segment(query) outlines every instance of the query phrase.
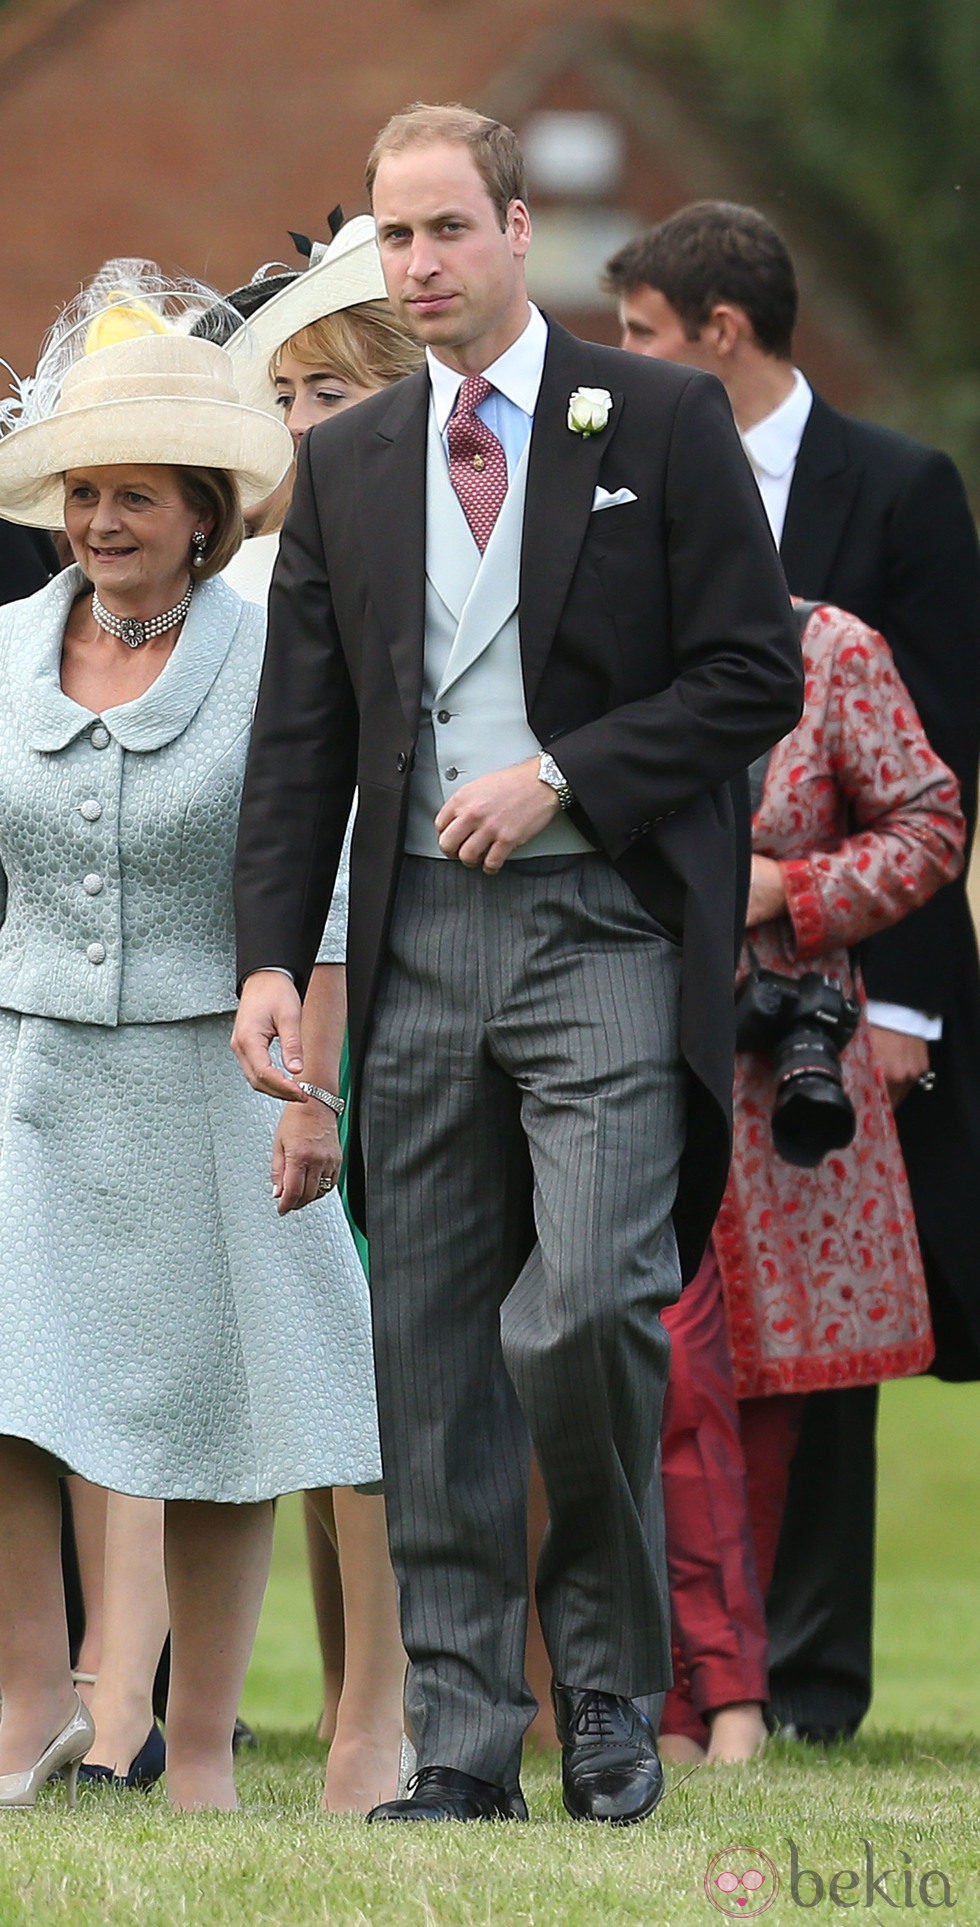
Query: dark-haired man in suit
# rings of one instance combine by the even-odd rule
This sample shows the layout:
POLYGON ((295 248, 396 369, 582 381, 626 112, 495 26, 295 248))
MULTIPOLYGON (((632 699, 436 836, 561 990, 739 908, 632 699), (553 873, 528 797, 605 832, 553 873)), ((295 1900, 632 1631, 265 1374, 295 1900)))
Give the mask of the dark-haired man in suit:
MULTIPOLYGON (((624 347, 711 371, 724 381, 794 594, 848 608, 886 636, 937 753, 956 771, 972 836, 980 754, 980 561, 976 530, 956 467, 946 455, 894 431, 842 414, 813 392, 791 356, 798 297, 793 264, 781 236, 758 211, 722 202, 699 202, 630 241, 608 264, 607 284, 618 295, 624 347)), ((862 965, 878 1057, 897 1115, 929 1285, 937 1345, 935 1372, 949 1379, 980 1377, 980 971, 964 876, 862 949, 862 965)), ((818 1394, 808 1402, 769 1605, 773 1705, 784 1724, 813 1739, 853 1732, 870 1703, 876 1388, 818 1394)))
POLYGON ((360 1210, 364 1175, 389 1530, 411 1668, 407 1701, 421 1766, 413 1794, 374 1812, 379 1821, 524 1817, 517 1776, 531 1702, 524 1681, 528 1432, 544 1476, 551 1511, 536 1592, 553 1671, 566 1807, 576 1816, 625 1824, 652 1812, 663 1785, 652 1732, 635 1699, 663 1688, 669 1664, 668 1613, 655 1463, 668 1347, 658 1314, 699 1260, 727 1170, 732 1064, 732 949, 736 896, 731 778, 799 716, 801 664, 782 575, 723 391, 714 381, 578 342, 528 304, 524 264, 531 237, 520 152, 511 130, 466 110, 421 107, 395 117, 379 136, 367 172, 390 301, 428 350, 422 370, 306 437, 271 597, 269 643, 243 803, 237 877, 242 993, 235 1048, 259 1089, 296 1097, 268 1056, 278 1035, 287 1072, 301 1077, 300 1000, 327 908, 356 782, 348 953, 351 1053, 358 1106, 352 1187, 360 1210))

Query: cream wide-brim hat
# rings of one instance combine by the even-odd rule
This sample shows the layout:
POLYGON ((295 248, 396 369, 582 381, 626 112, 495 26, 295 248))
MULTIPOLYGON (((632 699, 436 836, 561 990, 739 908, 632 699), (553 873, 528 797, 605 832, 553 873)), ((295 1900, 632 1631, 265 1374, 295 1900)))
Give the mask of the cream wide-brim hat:
POLYGON ((347 221, 309 267, 298 272, 292 282, 261 305, 225 343, 226 352, 231 356, 242 398, 252 405, 269 411, 277 406, 276 390, 269 370, 273 357, 292 336, 310 324, 345 309, 364 303, 387 298, 373 217, 364 214, 347 221))
POLYGON ((235 480, 243 509, 256 505, 272 493, 290 466, 294 449, 286 425, 243 400, 234 368, 225 349, 206 340, 171 331, 140 335, 82 355, 69 369, 52 414, 11 430, 0 441, 0 514, 11 521, 50 529, 64 526, 64 472, 77 468, 128 465, 194 466, 223 470, 235 480))

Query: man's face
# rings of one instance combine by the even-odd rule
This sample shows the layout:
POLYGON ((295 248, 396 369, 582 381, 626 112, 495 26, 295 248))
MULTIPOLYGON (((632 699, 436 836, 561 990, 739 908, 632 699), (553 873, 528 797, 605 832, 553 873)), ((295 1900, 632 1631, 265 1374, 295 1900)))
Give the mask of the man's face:
POLYGON ((682 319, 660 290, 646 284, 621 295, 619 303, 622 348, 638 354, 673 361, 716 372, 716 365, 704 337, 689 339, 682 319))
POLYGON ((489 365, 521 332, 528 316, 523 264, 531 238, 530 217, 522 201, 511 201, 504 228, 467 147, 455 142, 439 141, 412 146, 382 159, 374 182, 373 203, 382 261, 390 302, 414 334, 445 360, 465 359, 470 373, 489 365))

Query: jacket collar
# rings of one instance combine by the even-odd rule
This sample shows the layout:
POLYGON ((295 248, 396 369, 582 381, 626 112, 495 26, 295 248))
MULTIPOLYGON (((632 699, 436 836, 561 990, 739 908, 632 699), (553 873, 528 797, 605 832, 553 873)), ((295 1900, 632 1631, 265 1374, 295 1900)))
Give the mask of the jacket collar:
POLYGON ((548 344, 530 443, 521 564, 520 628, 526 702, 529 717, 587 532, 599 470, 621 422, 625 403, 622 391, 611 390, 612 405, 606 429, 587 438, 570 430, 567 419, 570 396, 578 386, 603 386, 608 363, 597 368, 596 361, 603 354, 548 319, 548 344))
MULTIPOLYGON (((103 710, 102 721, 124 749, 145 753, 163 747, 182 733, 199 710, 229 651, 243 606, 236 594, 218 578, 198 585, 175 649, 156 680, 140 698, 103 710)), ((36 595, 18 606, 26 615, 23 632, 12 631, 11 683, 31 748, 47 752, 58 752, 91 727, 96 716, 64 693, 60 681, 63 635, 73 601, 87 586, 81 570, 73 564, 36 595)))
POLYGON ((815 392, 800 444, 789 495, 779 551, 791 592, 808 600, 826 595, 831 572, 847 524, 860 479, 858 468, 849 461, 843 418, 815 392))

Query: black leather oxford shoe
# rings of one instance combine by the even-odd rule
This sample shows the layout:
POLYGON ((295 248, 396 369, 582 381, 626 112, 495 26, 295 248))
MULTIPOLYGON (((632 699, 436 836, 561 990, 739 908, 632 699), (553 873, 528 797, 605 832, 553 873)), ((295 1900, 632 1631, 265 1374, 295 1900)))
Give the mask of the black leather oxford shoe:
POLYGON ((433 1766, 421 1769, 410 1784, 411 1791, 407 1796, 376 1806, 366 1815, 369 1822, 504 1820, 528 1820, 527 1808, 519 1786, 504 1788, 450 1768, 433 1766))
POLYGON ((562 1779, 564 1808, 574 1817, 620 1825, 634 1824, 649 1816, 664 1795, 664 1779, 651 1724, 630 1699, 593 1689, 578 1690, 554 1683, 552 1694, 558 1732, 562 1745, 562 1779))

